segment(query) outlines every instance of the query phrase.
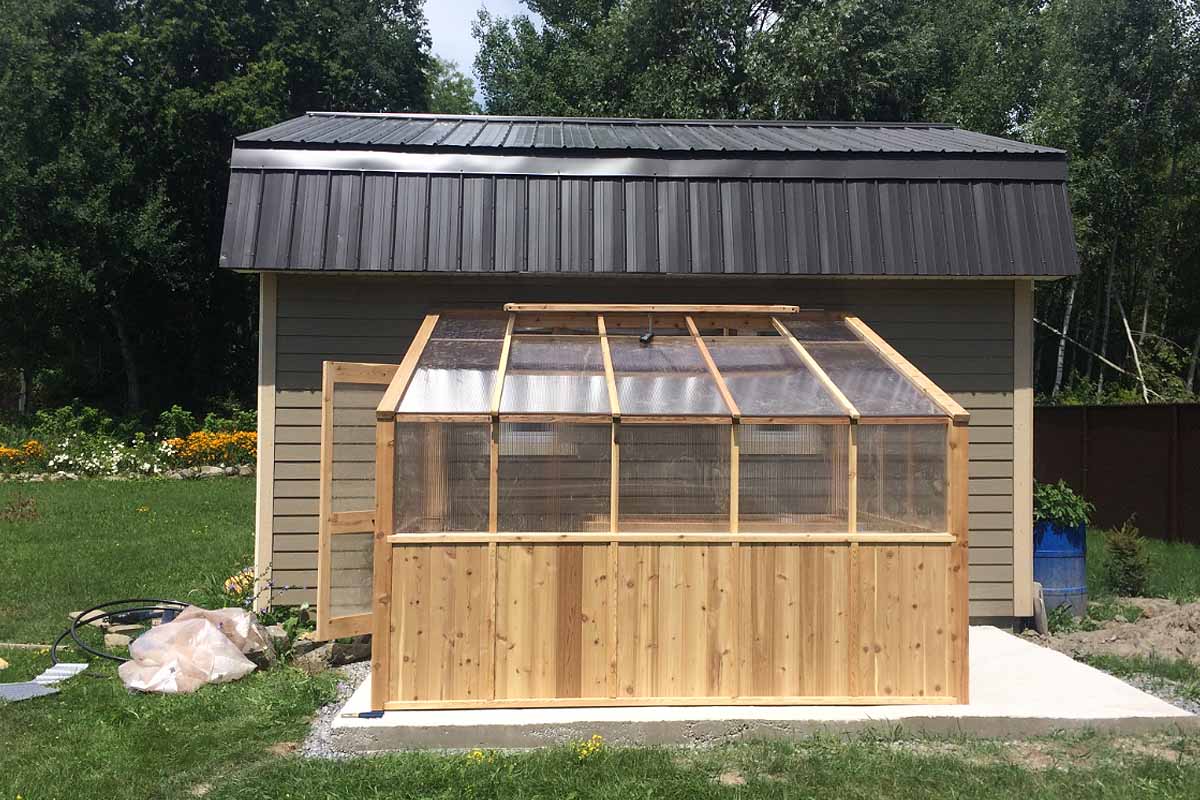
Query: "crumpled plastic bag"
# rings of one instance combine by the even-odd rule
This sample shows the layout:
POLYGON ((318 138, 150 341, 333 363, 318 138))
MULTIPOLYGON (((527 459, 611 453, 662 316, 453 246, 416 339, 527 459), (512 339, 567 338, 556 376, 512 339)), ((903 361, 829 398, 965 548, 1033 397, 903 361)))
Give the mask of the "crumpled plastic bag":
POLYGON ((130 647, 131 660, 121 664, 118 671, 123 684, 128 688, 147 692, 172 693, 191 693, 205 684, 227 682, 239 679, 255 669, 255 664, 243 654, 271 645, 268 634, 250 612, 234 608, 211 611, 190 607, 173 620, 151 629, 134 640, 130 647))

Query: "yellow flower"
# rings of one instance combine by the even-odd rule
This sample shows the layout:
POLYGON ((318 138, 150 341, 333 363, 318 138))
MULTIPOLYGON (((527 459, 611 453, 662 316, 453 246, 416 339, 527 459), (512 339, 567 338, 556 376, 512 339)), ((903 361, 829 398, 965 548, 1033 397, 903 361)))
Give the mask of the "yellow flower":
POLYGON ((149 507, 145 505, 138 506, 136 510, 139 513, 146 513, 150 511, 149 507))
POLYGON ((604 738, 599 734, 594 734, 591 738, 574 744, 574 748, 580 761, 584 761, 594 756, 603 750, 604 746, 604 738))

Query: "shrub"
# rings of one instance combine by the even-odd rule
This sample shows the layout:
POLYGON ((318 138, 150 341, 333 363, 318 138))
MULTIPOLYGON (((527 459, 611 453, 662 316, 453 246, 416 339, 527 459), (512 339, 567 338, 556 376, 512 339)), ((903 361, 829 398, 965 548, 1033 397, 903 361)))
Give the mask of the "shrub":
POLYGON ((1142 536, 1131 518, 1118 528, 1111 531, 1105 536, 1105 555, 1102 571, 1102 577, 1107 589, 1117 594, 1129 596, 1139 596, 1145 593, 1148 579, 1149 563, 1142 536))
POLYGON ((162 439, 181 438, 186 437, 198 429, 194 415, 177 405, 172 405, 170 409, 160 414, 155 429, 155 434, 162 439))
POLYGON ((1087 523, 1094 510, 1094 506, 1075 492, 1070 486, 1060 479, 1056 484, 1036 483, 1034 489, 1034 522, 1050 522, 1069 527, 1087 523))

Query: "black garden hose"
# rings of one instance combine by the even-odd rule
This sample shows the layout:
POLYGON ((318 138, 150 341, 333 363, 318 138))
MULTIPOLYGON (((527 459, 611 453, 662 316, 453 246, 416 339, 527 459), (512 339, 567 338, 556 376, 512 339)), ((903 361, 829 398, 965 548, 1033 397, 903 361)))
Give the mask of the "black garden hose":
POLYGON ((58 665, 58 647, 69 636, 78 648, 92 655, 119 663, 127 662, 128 658, 116 655, 94 648, 83 641, 78 634, 78 627, 102 620, 111 620, 120 624, 126 624, 157 619, 170 621, 190 604, 176 600, 164 599, 133 598, 105 602, 92 607, 82 612, 73 620, 71 625, 59 635, 51 647, 50 657, 52 665, 58 665))

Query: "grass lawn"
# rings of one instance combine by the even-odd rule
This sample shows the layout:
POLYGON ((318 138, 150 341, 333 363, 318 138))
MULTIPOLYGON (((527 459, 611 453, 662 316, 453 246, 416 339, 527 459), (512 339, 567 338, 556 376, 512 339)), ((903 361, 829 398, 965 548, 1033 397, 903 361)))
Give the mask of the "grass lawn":
MULTIPOLYGON (((0 800, 56 798, 348 798, 704 798, 949 798, 1102 800, 1200 797, 1200 735, 1117 738, 1083 735, 1051 737, 1027 742, 976 741, 881 735, 855 738, 816 737, 798 742, 751 742, 698 750, 607 747, 584 759, 568 746, 521 754, 399 754, 337 762, 302 760, 287 744, 302 739, 310 715, 332 696, 332 679, 280 668, 182 697, 126 693, 109 664, 95 664, 85 673, 63 684, 58 695, 0 707, 0 800)), ((0 486, 0 512, 16 497, 33 497, 38 519, 0 522, 0 640, 49 641, 65 624, 65 613, 102 600, 142 594, 185 598, 210 575, 224 575, 246 560, 252 548, 252 481, 228 479, 203 482, 90 482, 0 486)), ((0 649, 11 665, 0 673, 0 681, 31 678, 49 663, 40 651, 0 649)))
POLYGON ((68 622, 66 614, 105 601, 133 597, 159 597, 184 600, 207 576, 231 574, 236 566, 252 563, 253 544, 254 479, 227 478, 198 481, 109 481, 91 480, 35 484, 0 483, 0 576, 0 642, 51 643, 68 622), (27 520, 3 518, 5 507, 31 497, 37 518, 27 520))

